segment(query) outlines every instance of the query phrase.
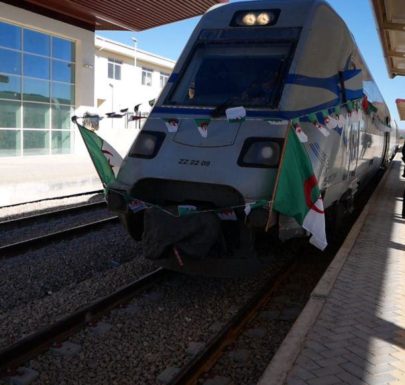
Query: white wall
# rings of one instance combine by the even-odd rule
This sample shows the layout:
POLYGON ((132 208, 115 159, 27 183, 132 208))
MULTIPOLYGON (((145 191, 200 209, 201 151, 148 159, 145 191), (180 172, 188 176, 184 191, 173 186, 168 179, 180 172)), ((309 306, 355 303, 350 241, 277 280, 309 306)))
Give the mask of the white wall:
MULTIPOLYGON (((149 101, 158 97, 162 89, 160 85, 160 73, 171 74, 175 62, 141 50, 134 51, 134 47, 127 46, 104 38, 96 37, 95 44, 96 48, 95 55, 95 107, 93 112, 103 115, 108 112, 117 112, 121 109, 127 108, 132 112, 135 105, 141 104, 139 111, 147 114, 151 109, 149 101), (121 70, 121 80, 117 80, 108 78, 108 57, 122 61, 121 70), (153 69, 152 80, 152 86, 142 86, 142 67, 153 69)), ((106 140, 123 156, 125 155, 139 131, 135 126, 134 122, 127 123, 125 117, 118 119, 103 119, 100 123, 98 134, 106 140)))

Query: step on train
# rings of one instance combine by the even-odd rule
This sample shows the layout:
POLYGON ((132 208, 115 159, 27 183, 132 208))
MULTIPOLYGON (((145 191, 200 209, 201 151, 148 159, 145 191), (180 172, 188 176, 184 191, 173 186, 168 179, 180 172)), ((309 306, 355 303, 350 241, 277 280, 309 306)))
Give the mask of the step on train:
POLYGON ((194 30, 166 85, 124 160, 114 183, 107 188, 106 195, 109 209, 117 213, 130 235, 144 244, 144 255, 164 266, 192 273, 223 275, 241 274, 258 271, 266 266, 266 258, 258 254, 254 246, 255 237, 266 230, 282 239, 306 236, 295 220, 274 212, 269 216, 270 205, 256 203, 271 201, 287 131, 292 125, 301 135, 318 181, 327 215, 337 207, 350 208, 353 199, 395 152, 397 141, 397 128, 346 24, 324 0, 269 0, 240 2, 215 6, 206 12, 194 30))

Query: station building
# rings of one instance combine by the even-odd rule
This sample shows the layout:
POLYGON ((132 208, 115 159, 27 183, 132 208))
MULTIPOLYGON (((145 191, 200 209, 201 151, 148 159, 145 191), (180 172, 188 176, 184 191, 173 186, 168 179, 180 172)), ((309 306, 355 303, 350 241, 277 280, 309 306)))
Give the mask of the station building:
MULTIPOLYGON (((95 35, 95 30, 141 30, 201 14, 211 6, 222 1, 216 0, 197 0, 188 2, 166 1, 159 5, 143 0, 134 1, 118 0, 112 5, 108 0, 63 0, 29 0, 23 1, 8 0, 0 2, 0 159, 82 153, 84 146, 71 121, 71 115, 85 111, 99 111, 103 113, 125 108, 132 112, 134 106, 139 104, 139 112, 146 114, 150 109, 149 101, 157 97, 174 65, 173 61, 95 35)), ((109 121, 105 120, 100 125, 104 131, 109 125, 113 129, 131 128, 126 119, 109 121)), ((120 132, 116 131, 113 137, 120 138, 120 132)))
MULTIPOLYGON (((102 114, 114 111, 118 112, 128 108, 128 118, 134 113, 134 107, 137 106, 138 115, 147 115, 150 111, 154 101, 165 85, 175 65, 174 61, 151 53, 98 36, 95 37, 95 106, 97 111, 102 114)), ((116 127, 130 128, 138 126, 139 121, 134 122, 129 119, 106 119, 100 122, 101 127, 116 127)))

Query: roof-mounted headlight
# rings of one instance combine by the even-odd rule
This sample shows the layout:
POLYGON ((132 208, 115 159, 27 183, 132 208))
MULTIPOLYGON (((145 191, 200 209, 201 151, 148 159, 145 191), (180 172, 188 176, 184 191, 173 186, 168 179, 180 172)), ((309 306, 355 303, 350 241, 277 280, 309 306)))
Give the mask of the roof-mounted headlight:
POLYGON ((266 25, 270 23, 271 19, 270 14, 266 12, 263 12, 259 14, 256 19, 256 24, 261 25, 266 25))
POLYGON ((240 11, 236 12, 231 22, 231 26, 238 27, 247 27, 260 26, 260 27, 273 25, 276 23, 280 13, 280 9, 274 9, 272 10, 267 10, 245 11, 240 11))
POLYGON ((253 13, 248 13, 244 15, 242 19, 242 24, 248 26, 254 25, 256 22, 256 15, 253 13))

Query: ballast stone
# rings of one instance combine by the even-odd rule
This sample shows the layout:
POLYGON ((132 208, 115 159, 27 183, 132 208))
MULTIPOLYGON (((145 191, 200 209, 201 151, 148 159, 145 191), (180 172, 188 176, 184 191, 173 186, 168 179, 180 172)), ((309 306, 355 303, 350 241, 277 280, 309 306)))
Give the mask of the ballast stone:
POLYGON ((24 367, 21 367, 17 369, 17 374, 6 378, 6 381, 11 385, 28 385, 34 381, 39 375, 40 374, 36 371, 30 368, 24 367))
POLYGON ((250 328, 252 329, 248 329, 245 333, 246 336, 253 338, 261 338, 265 336, 266 334, 266 330, 262 328, 250 328))
POLYGON ((108 332, 112 327, 112 325, 104 322, 98 322, 96 325, 90 328, 90 332, 94 335, 97 336, 101 336, 108 332))
POLYGON ((74 356, 75 355, 79 353, 81 349, 81 346, 77 344, 68 341, 64 341, 60 347, 52 347, 50 350, 54 353, 68 357, 74 356))
POLYGON ((209 379, 204 382, 203 385, 231 385, 233 384, 231 379, 226 377, 220 376, 216 376, 214 377, 209 379))
POLYGON ((162 373, 161 372, 157 378, 158 383, 165 385, 170 383, 171 381, 177 374, 180 370, 180 368, 174 367, 168 367, 162 373))
POLYGON ((195 355, 199 353, 205 346, 206 344, 202 342, 190 342, 190 343, 186 351, 187 354, 191 355, 195 355))
POLYGON ((240 350, 235 350, 230 352, 229 355, 230 358, 236 363, 244 363, 248 360, 250 356, 250 352, 246 349, 238 349, 240 350))

